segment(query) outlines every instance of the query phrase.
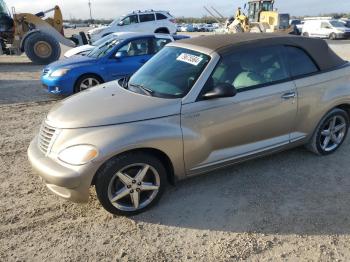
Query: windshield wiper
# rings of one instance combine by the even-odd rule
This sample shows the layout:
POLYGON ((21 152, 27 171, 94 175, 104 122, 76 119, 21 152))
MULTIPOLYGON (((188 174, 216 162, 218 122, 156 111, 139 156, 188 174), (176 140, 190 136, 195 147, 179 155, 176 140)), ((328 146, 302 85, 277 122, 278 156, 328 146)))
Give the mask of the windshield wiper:
POLYGON ((138 88, 142 91, 149 96, 153 96, 154 91, 143 86, 144 85, 130 84, 129 82, 129 86, 138 88))

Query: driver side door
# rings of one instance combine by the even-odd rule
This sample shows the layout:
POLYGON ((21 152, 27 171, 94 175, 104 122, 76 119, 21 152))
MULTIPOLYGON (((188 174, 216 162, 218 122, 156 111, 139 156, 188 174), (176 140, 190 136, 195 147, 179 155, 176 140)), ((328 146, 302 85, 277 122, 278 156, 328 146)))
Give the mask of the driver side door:
POLYGON ((104 68, 107 73, 107 81, 110 81, 122 78, 131 76, 133 74, 144 64, 153 56, 153 37, 145 37, 143 38, 133 39, 125 43, 115 51, 115 53, 108 59, 107 63, 104 68))
POLYGON ((295 123, 297 111, 297 95, 294 83, 290 78, 289 72, 283 58, 284 47, 272 47, 256 48, 229 55, 221 60, 203 88, 202 93, 196 102, 182 105, 181 122, 183 132, 185 165, 187 174, 191 175, 209 171, 223 165, 229 164, 262 152, 276 149, 281 146, 289 144, 292 132, 295 127, 295 123), (210 90, 223 83, 236 85, 237 95, 232 97, 205 100, 200 97, 210 90))

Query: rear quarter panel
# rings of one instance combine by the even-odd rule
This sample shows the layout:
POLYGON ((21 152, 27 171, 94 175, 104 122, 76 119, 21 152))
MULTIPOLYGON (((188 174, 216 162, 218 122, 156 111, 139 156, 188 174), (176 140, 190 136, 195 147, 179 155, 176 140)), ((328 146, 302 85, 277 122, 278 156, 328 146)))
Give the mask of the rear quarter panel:
POLYGON ((296 125, 296 131, 305 134, 308 139, 312 136, 314 131, 321 120, 330 110, 340 105, 346 104, 350 105, 350 66, 348 65, 339 69, 300 79, 295 80, 298 94, 298 111, 296 125))

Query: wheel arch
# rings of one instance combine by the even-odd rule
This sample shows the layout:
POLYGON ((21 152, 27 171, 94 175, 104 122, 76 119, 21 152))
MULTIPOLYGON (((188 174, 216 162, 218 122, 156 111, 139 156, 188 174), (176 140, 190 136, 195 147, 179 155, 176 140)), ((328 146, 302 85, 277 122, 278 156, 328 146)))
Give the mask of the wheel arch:
POLYGON ((95 72, 86 72, 88 73, 84 73, 78 76, 74 82, 74 87, 75 87, 79 80, 85 76, 92 75, 100 79, 98 80, 101 80, 101 83, 104 83, 105 81, 103 77, 99 74, 95 72))
POLYGON ((350 120, 350 104, 343 103, 345 104, 341 104, 333 108, 332 110, 335 109, 340 109, 344 110, 347 114, 350 120))
POLYGON ((157 28, 154 33, 163 33, 170 34, 170 30, 166 27, 159 27, 161 28, 157 28))
POLYGON ((104 167, 107 162, 114 158, 125 154, 136 153, 142 153, 149 154, 156 157, 157 158, 163 163, 165 168, 167 172, 167 178, 168 182, 172 185, 175 185, 176 181, 174 171, 174 167, 172 162, 169 156, 164 152, 158 149, 147 147, 143 147, 145 148, 138 148, 125 151, 116 155, 115 155, 104 162, 98 169, 94 175, 92 180, 91 185, 95 185, 96 180, 97 176, 99 173, 104 167))

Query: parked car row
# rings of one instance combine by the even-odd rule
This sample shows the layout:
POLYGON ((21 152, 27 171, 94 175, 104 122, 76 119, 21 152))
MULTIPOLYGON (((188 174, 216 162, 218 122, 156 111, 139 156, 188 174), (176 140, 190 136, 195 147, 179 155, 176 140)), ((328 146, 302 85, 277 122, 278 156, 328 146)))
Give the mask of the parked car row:
POLYGON ((179 24, 177 27, 177 32, 212 32, 219 28, 220 25, 216 23, 214 24, 179 24))

